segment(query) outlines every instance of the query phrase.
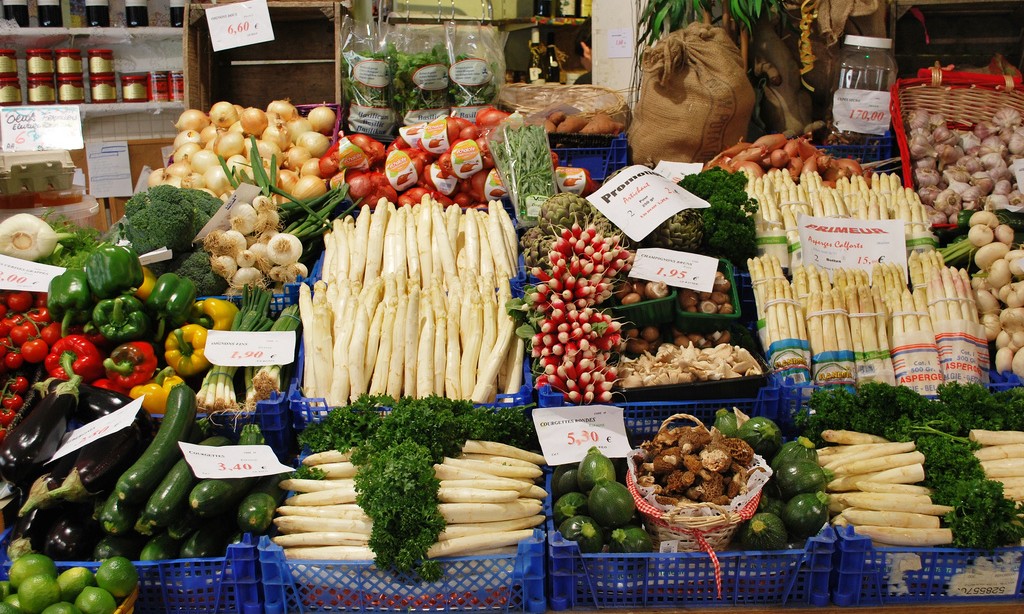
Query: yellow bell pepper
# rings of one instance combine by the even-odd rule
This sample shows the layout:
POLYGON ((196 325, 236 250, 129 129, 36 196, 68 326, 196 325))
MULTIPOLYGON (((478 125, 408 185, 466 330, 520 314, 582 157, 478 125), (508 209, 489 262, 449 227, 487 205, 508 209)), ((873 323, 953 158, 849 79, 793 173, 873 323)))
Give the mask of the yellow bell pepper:
POLYGON ((197 324, 188 324, 171 332, 165 340, 165 352, 164 357, 167 363, 179 376, 186 377, 201 374, 210 368, 211 364, 205 357, 204 352, 207 336, 207 329, 197 324))
POLYGON ((132 387, 129 392, 129 396, 133 399, 144 397, 143 408, 151 414, 163 414, 166 410, 166 404, 169 392, 174 386, 184 384, 183 379, 174 374, 173 368, 167 367, 156 374, 152 380, 146 383, 132 387))
POLYGON ((157 277, 148 267, 142 267, 143 273, 143 282, 135 292, 134 296, 145 302, 155 285, 157 277))
POLYGON ((231 301, 217 298, 206 298, 195 303, 189 321, 194 324, 198 324, 210 330, 226 331, 231 330, 234 318, 240 309, 231 301))

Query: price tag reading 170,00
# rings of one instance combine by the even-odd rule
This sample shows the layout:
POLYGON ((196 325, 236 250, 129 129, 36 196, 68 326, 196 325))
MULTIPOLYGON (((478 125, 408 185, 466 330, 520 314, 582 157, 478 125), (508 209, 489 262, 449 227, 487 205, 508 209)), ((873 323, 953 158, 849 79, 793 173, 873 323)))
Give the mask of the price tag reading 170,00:
POLYGON ((591 447, 597 447, 606 457, 621 458, 627 456, 631 449, 626 436, 622 408, 600 405, 534 409, 533 418, 543 453, 548 464, 555 465, 579 462, 591 447))
POLYGON ((66 271, 61 267, 47 265, 2 255, 0 255, 0 290, 28 291, 33 292, 48 292, 50 280, 66 271))
POLYGON ((266 0, 252 0, 207 8, 206 13, 212 46, 215 52, 243 46, 272 41, 275 37, 270 19, 268 6, 266 0))
POLYGON ((281 463, 275 455, 271 447, 264 445, 244 445, 217 447, 178 442, 184 458, 191 468, 195 476, 200 479, 213 478, 239 478, 272 475, 293 471, 293 468, 281 463))
POLYGON ((293 331, 242 332, 209 330, 205 347, 205 356, 212 364, 220 366, 257 366, 290 364, 294 359, 296 335, 293 331))

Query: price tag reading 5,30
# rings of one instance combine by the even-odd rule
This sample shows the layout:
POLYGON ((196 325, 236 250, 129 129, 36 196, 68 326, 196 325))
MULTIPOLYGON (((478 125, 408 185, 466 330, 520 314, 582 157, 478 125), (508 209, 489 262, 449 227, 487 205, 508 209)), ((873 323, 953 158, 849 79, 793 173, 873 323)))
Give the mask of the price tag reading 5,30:
POLYGON ((296 333, 292 331, 246 332, 209 330, 205 347, 205 356, 213 364, 219 366, 258 366, 291 364, 294 360, 296 333))
POLYGON ((544 457, 550 466, 581 461, 591 447, 597 447, 606 457, 619 458, 627 456, 631 449, 625 431, 622 408, 600 405, 534 409, 533 418, 544 457))
POLYGON ((686 288, 699 292, 711 292, 719 262, 718 259, 702 255, 659 248, 645 248, 637 250, 629 276, 649 281, 662 282, 670 286, 686 288))
POLYGON ((215 52, 275 40, 266 0, 252 0, 207 8, 206 13, 212 46, 215 52))
POLYGON ((48 292, 50 280, 66 271, 61 267, 47 265, 11 257, 0 255, 0 290, 8 290, 38 292, 48 292))
POLYGON ((278 474, 293 471, 293 468, 281 463, 275 455, 271 447, 264 445, 244 445, 217 447, 178 442, 184 458, 191 468, 195 476, 200 479, 213 478, 232 478, 255 477, 278 474))

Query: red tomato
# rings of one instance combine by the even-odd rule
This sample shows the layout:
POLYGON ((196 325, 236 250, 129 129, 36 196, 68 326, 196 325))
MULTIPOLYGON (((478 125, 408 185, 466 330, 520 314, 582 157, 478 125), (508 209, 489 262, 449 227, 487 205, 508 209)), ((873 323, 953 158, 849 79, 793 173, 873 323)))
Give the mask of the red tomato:
POLYGON ((37 335, 37 328, 31 324, 26 323, 15 327, 10 331, 10 336, 13 343, 20 346, 24 344, 37 335))
POLYGON ((37 338, 26 342, 21 347, 21 352, 25 361, 31 364, 37 364, 43 361, 49 353, 49 346, 41 339, 37 338))
POLYGON ((51 346, 57 342, 62 337, 61 332, 61 324, 57 322, 52 322, 40 330, 40 338, 47 343, 47 345, 51 346))
POLYGON ((48 324, 52 321, 47 307, 33 307, 26 314, 29 319, 38 324, 48 324))
POLYGON ((47 306, 47 302, 48 298, 47 293, 43 292, 34 293, 34 306, 39 307, 43 307, 47 306))
POLYGON ((34 301, 32 294, 28 292, 13 292, 8 295, 7 305, 12 311, 19 312, 23 312, 33 307, 34 301))
MULTIPOLYGON (((0 404, 4 407, 0 411, 0 426, 7 427, 11 424, 18 414, 14 409, 6 407, 6 405, 0 404)), ((3 403, 7 403, 7 399, 4 399, 3 403)), ((6 433, 4 429, 3 433, 6 433)), ((2 441, 1 437, 0 441, 2 441)))
POLYGON ((8 369, 13 370, 20 368, 23 364, 24 360, 20 353, 13 351, 6 354, 4 358, 4 364, 8 369))
POLYGON ((29 388, 29 382, 27 378, 23 376, 17 376, 10 381, 9 388, 14 392, 20 394, 24 394, 29 388))
POLYGON ((8 311, 8 309, 6 305, 2 303, 0 303, 0 317, 3 317, 7 315, 8 311))
MULTIPOLYGON (((24 403, 23 399, 20 395, 14 394, 4 398, 0 404, 5 410, 9 410, 15 415, 18 410, 20 410, 24 403)), ((0 424, 7 427, 9 423, 4 424, 2 418, 0 418, 0 424)))

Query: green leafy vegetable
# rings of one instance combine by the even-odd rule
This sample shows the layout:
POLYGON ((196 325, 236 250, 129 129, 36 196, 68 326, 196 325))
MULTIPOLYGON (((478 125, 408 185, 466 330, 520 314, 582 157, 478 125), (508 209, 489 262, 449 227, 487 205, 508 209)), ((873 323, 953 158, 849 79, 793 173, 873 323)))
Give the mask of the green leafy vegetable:
POLYGON ((96 229, 80 227, 62 215, 49 215, 42 217, 57 234, 68 236, 57 243, 53 253, 49 256, 40 260, 41 263, 68 268, 82 268, 87 259, 100 243, 100 234, 96 229))
POLYGON ((423 52, 409 53, 397 49, 392 51, 395 64, 393 87, 394 104, 396 109, 407 125, 437 118, 448 114, 449 103, 448 94, 449 83, 447 54, 443 44, 439 43, 423 52))
POLYGON ((757 210, 757 203, 746 194, 746 175, 740 172, 732 173, 720 168, 713 168, 685 178, 678 184, 691 193, 709 202, 711 206, 702 210, 704 226, 704 242, 707 254, 725 258, 737 265, 745 265, 747 259, 757 256, 755 222, 753 217, 757 210))
POLYGON ((518 211, 520 220, 537 220, 541 204, 555 194, 554 174, 547 134, 541 125, 524 125, 518 122, 503 122, 489 137, 490 149, 498 169, 518 211))
POLYGON ((379 409, 393 403, 393 398, 386 396, 372 396, 364 395, 350 406, 331 410, 322 422, 310 424, 299 434, 298 439, 300 444, 309 448, 312 453, 316 453, 332 450, 344 452, 367 440, 381 423, 379 409))
POLYGON ((299 479, 322 480, 326 478, 324 470, 318 467, 304 466, 299 467, 292 475, 291 477, 295 479, 299 479))

